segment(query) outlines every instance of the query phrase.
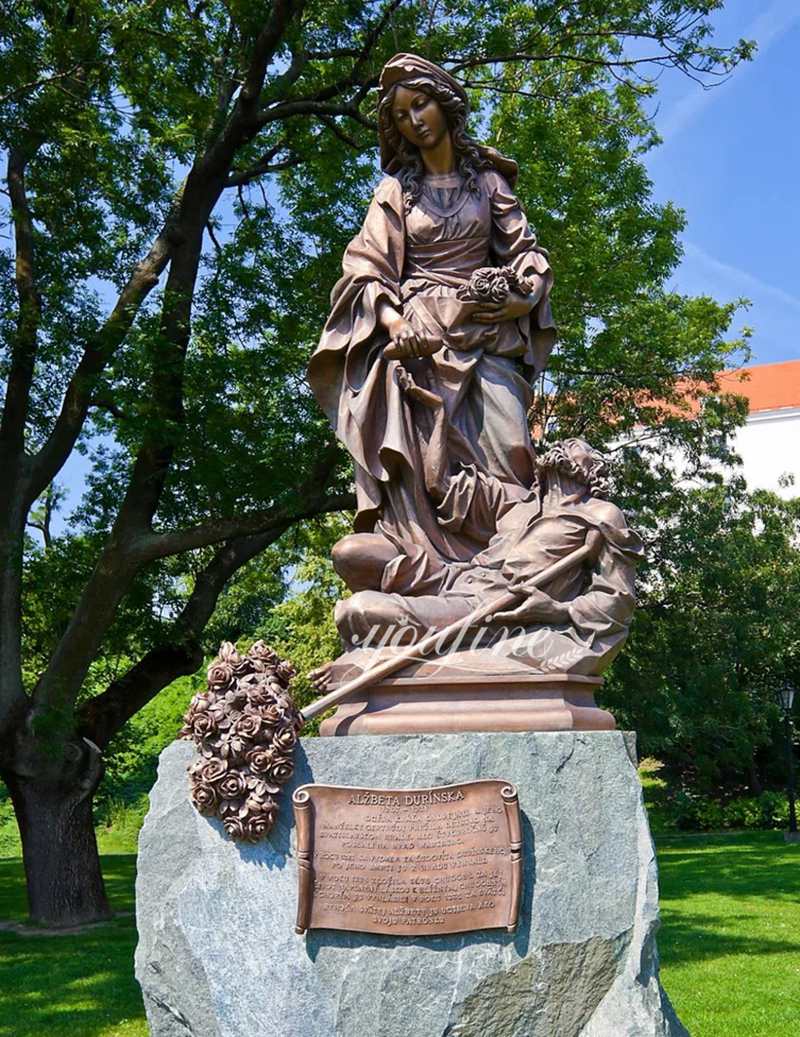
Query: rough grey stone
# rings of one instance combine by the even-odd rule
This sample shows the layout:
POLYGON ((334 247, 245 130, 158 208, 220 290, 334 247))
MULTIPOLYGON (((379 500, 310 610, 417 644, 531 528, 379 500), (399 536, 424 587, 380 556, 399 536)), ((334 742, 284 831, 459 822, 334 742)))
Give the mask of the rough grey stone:
POLYGON ((256 846, 240 847, 228 840, 218 822, 199 816, 189 804, 186 769, 194 751, 188 743, 175 743, 163 753, 139 847, 137 913, 140 940, 135 962, 153 1037, 363 1037, 678 1037, 685 1034, 659 984, 655 933, 658 923, 656 865, 637 775, 633 737, 617 732, 534 733, 302 739, 293 784, 284 794, 281 819, 269 839, 256 846), (505 778, 518 786, 524 832, 525 886, 519 926, 515 935, 496 930, 432 938, 397 937, 328 931, 294 935, 297 878, 291 838, 290 790, 306 781, 397 788, 445 784, 483 777, 505 778))

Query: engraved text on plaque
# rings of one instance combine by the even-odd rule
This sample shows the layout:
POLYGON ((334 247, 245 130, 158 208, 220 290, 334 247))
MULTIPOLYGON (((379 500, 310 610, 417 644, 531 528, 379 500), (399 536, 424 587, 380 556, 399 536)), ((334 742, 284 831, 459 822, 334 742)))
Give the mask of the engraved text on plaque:
POLYGON ((386 790, 307 784, 294 791, 293 802, 296 822, 299 875, 297 933, 312 927, 401 935, 434 935, 497 927, 515 930, 521 893, 521 830, 516 789, 505 780, 488 779, 429 789, 386 790))

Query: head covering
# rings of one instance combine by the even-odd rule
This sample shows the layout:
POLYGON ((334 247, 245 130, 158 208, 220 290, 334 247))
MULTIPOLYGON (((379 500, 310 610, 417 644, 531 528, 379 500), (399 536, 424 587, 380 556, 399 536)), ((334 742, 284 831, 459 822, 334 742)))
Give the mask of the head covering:
MULTIPOLYGON (((444 69, 432 62, 417 55, 406 53, 399 53, 386 62, 381 72, 379 83, 379 104, 396 84, 420 77, 432 79, 445 86, 455 93, 465 105, 466 114, 469 114, 469 99, 464 86, 444 69)), ((505 177, 512 188, 518 176, 518 166, 515 161, 501 154, 494 148, 478 144, 477 149, 481 156, 487 160, 505 177)), ((390 174, 397 171, 399 164, 394 150, 379 128, 379 139, 381 163, 382 169, 390 174)))
POLYGON ((459 96, 469 112, 469 100, 465 89, 462 84, 441 67, 417 55, 406 53, 399 53, 387 61, 382 70, 379 81, 380 99, 382 100, 388 90, 397 83, 420 76, 425 76, 436 79, 445 84, 459 96))

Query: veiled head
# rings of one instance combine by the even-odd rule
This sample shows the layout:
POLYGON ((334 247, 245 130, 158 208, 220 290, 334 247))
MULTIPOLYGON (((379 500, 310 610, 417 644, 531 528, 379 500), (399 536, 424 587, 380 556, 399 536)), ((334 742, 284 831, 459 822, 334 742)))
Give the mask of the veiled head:
POLYGON ((415 55, 399 54, 386 63, 381 73, 378 118, 382 169, 398 177, 402 184, 406 209, 411 209, 420 196, 425 171, 421 152, 439 142, 443 133, 449 133, 452 141, 456 170, 463 177, 467 189, 478 192, 477 175, 481 170, 495 166, 513 183, 516 177, 516 163, 477 143, 467 132, 468 100, 464 87, 451 75, 435 64, 415 55), (428 134, 416 132, 423 128, 428 130, 428 134))
MULTIPOLYGON (((453 78, 427 61, 415 74, 406 74, 404 78, 383 77, 378 116, 382 165, 384 169, 398 176, 403 186, 406 208, 410 209, 419 197, 425 169, 420 152, 438 144, 446 132, 451 137, 457 171, 464 177, 468 189, 477 190, 476 172, 490 165, 489 161, 481 156, 476 145, 466 130, 468 108, 466 95, 460 85, 455 90, 453 78)), ((391 61, 383 71, 390 69, 391 61)))
POLYGON ((437 119, 445 119, 451 133, 455 130, 465 131, 468 112, 468 98, 464 87, 452 76, 439 66, 417 55, 401 53, 391 58, 383 67, 379 83, 379 130, 383 168, 387 169, 393 158, 398 157, 398 147, 402 147, 402 137, 418 148, 422 142, 405 133, 409 123, 401 117, 406 113, 411 93, 419 97, 418 105, 424 105, 421 95, 427 98, 427 115, 430 119, 435 111, 437 119))

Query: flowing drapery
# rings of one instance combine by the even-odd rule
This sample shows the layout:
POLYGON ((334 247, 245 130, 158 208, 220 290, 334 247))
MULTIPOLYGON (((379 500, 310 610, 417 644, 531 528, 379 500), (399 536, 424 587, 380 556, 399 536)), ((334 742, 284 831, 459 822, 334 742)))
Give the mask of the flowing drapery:
POLYGON ((484 547, 493 531, 459 521, 463 495, 449 493, 441 509, 430 498, 423 479, 423 455, 432 430, 433 416, 423 405, 409 400, 396 379, 399 361, 386 359, 381 352, 389 339, 377 316, 383 300, 401 312, 420 334, 443 344, 432 357, 402 361, 415 380, 442 399, 453 434, 447 445, 454 478, 467 466, 497 479, 511 498, 524 497, 534 483, 535 461, 527 425, 531 376, 543 369, 555 338, 549 299, 552 276, 547 260, 505 179, 493 168, 478 175, 479 190, 471 193, 453 177, 431 177, 420 203, 406 215, 399 180, 387 175, 377 187, 362 228, 345 251, 342 276, 333 289, 331 313, 308 371, 310 385, 338 436, 354 459, 357 498, 356 531, 371 531, 379 520, 386 531, 446 560, 467 560, 484 547), (472 309, 457 296, 475 269, 487 265, 511 265, 520 278, 543 278, 543 294, 533 311, 522 319, 490 325, 470 321, 472 309))

